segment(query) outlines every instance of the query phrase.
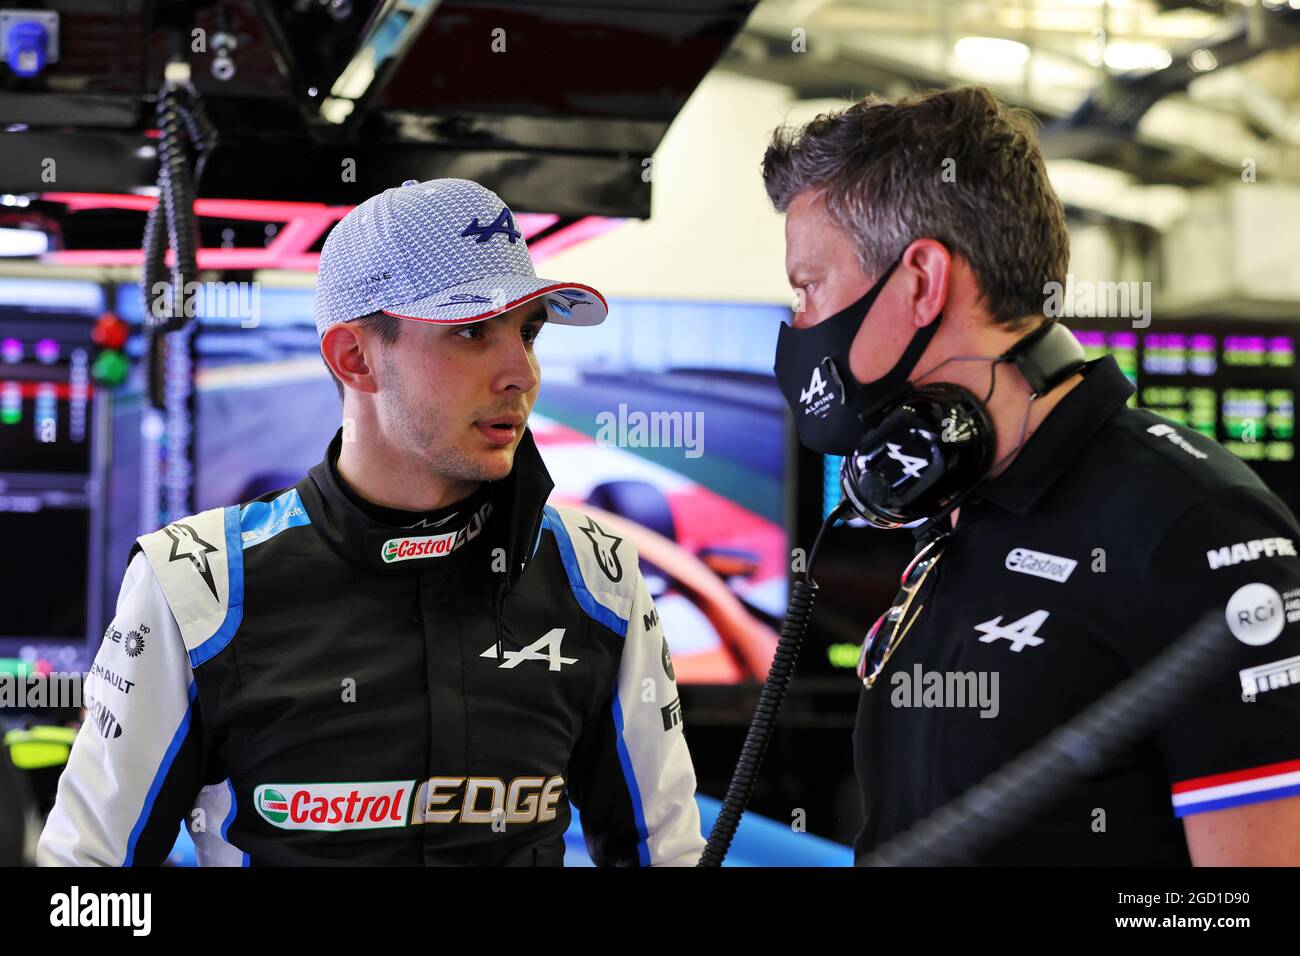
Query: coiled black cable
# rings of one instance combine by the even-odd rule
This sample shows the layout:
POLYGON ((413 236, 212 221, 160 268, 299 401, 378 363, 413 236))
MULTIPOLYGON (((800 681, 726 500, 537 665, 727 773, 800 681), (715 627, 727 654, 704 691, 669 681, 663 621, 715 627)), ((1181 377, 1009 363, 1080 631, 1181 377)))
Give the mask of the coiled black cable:
POLYGON ((165 365, 165 335, 186 328, 192 290, 186 287, 197 275, 198 230, 193 208, 195 188, 190 178, 186 136, 199 150, 197 169, 200 178, 204 161, 218 138, 201 100, 176 81, 168 80, 160 93, 157 108, 159 135, 158 146, 159 163, 158 202, 147 212, 141 287, 146 337, 146 393, 151 406, 162 411, 166 406, 165 365), (169 275, 165 262, 168 247, 176 252, 169 275), (159 289, 165 289, 167 309, 158 309, 159 289))
POLYGON ((196 89, 189 81, 189 68, 183 53, 185 31, 175 29, 166 36, 170 56, 157 104, 158 200, 146 215, 141 282, 145 340, 145 398, 150 408, 164 414, 165 442, 154 432, 141 440, 142 471, 153 479, 142 479, 142 522, 147 531, 162 521, 193 510, 194 407, 192 305, 197 279, 198 224, 192 207, 206 159, 217 142, 217 132, 196 89), (196 173, 191 175, 190 146, 197 150, 196 173), (168 248, 174 249, 174 260, 169 270, 165 261, 168 248), (166 498, 165 507, 159 507, 159 496, 166 498))
POLYGON ((794 583, 789 609, 782 626, 772 665, 763 687, 738 762, 698 867, 719 867, 729 848, 741 818, 752 794, 781 705, 793 673, 801 645, 806 634, 817 588, 815 583, 801 580, 794 583))
POLYGON ((786 692, 793 675, 800 649, 809 625, 818 586, 812 578, 812 571, 820 545, 827 531, 848 509, 848 502, 843 502, 825 519, 809 554, 804 578, 794 582, 790 601, 769 672, 763 686, 735 769, 705 848, 697 865, 701 867, 719 867, 725 858, 753 791, 786 692))
POLYGON ((1130 746, 1151 733, 1174 714, 1177 707, 1210 679, 1235 647, 1221 610, 1207 612, 1181 638, 1133 675, 1047 737, 959 797, 864 858, 862 866, 947 865, 969 863, 979 851, 987 849, 1088 774, 1095 773, 1130 746))
POLYGON ((187 284, 196 277, 197 226, 193 214, 193 192, 190 180, 181 92, 176 85, 169 83, 164 87, 158 106, 160 173, 161 184, 159 201, 165 210, 169 243, 175 255, 172 267, 171 313, 162 331, 171 333, 187 325, 187 284))

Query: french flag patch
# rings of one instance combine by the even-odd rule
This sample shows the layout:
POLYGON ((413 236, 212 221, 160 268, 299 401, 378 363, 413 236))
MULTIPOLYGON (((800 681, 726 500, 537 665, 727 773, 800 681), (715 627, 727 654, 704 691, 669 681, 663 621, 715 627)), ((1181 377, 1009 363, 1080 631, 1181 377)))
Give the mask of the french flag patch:
POLYGON ((1201 777, 1176 783, 1172 787, 1172 801, 1176 818, 1200 812, 1224 809, 1251 803, 1300 795, 1300 760, 1292 760, 1243 770, 1201 777))

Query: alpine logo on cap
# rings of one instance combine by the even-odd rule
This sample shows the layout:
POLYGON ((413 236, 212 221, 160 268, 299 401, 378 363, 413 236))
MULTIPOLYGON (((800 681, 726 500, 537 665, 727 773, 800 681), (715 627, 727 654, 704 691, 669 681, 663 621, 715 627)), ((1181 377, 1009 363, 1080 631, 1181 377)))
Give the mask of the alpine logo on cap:
POLYGON ((475 236, 478 243, 483 243, 489 241, 497 233, 507 236, 509 242, 513 244, 522 236, 515 225, 512 215, 507 207, 503 206, 501 211, 493 222, 485 226, 480 225, 476 215, 459 235, 463 237, 475 236))

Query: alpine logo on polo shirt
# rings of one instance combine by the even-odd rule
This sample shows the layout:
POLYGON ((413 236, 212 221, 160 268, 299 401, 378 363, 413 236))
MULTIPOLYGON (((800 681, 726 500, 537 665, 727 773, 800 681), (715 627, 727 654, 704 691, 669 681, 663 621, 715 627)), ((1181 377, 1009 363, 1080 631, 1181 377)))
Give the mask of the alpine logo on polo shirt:
POLYGON ((1206 552, 1208 563, 1211 570, 1259 559, 1261 557, 1297 556, 1294 544, 1290 538, 1275 537, 1271 538, 1256 539, 1212 549, 1206 552))
POLYGON ((1006 556, 1005 567, 1011 571, 1035 576, 1062 583, 1068 579, 1077 565, 1077 560, 1021 548, 1014 548, 1006 556))
POLYGON ((1039 609, 1009 624, 1002 625, 1003 614, 974 626, 976 630, 984 634, 978 639, 983 643, 993 643, 1001 638, 1011 642, 1011 650, 1018 653, 1028 646, 1037 646, 1044 643, 1044 639, 1036 635, 1038 630, 1049 616, 1049 611, 1039 609))
POLYGON ((415 780, 350 783, 265 784, 257 786, 254 792, 254 806, 263 819, 280 829, 332 831, 401 827, 406 826, 415 780))

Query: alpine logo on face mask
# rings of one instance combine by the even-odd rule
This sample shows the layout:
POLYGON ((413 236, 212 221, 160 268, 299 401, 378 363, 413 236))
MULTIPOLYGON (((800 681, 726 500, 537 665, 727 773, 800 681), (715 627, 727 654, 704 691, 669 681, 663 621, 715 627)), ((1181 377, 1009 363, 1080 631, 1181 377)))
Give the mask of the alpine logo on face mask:
POLYGON ((837 397, 836 391, 832 390, 828 393, 828 384, 822 372, 822 365, 817 365, 813 370, 811 379, 807 388, 800 393, 800 399, 805 407, 805 413, 813 415, 820 415, 837 397))

